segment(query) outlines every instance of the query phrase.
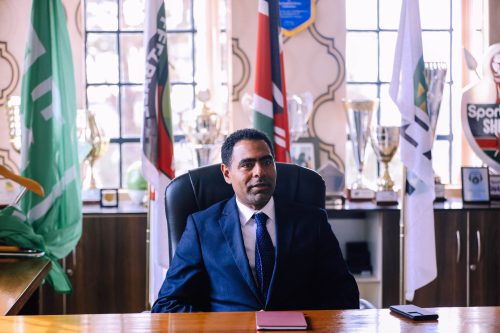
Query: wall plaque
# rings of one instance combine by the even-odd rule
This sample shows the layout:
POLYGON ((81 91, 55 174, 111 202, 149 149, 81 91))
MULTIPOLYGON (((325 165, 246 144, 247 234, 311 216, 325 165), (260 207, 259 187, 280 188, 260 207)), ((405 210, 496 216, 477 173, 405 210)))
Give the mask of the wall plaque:
POLYGON ((462 125, 464 133, 471 148, 484 163, 497 172, 500 172, 500 44, 495 44, 490 46, 484 58, 483 65, 483 76, 480 81, 466 89, 462 96, 462 125))

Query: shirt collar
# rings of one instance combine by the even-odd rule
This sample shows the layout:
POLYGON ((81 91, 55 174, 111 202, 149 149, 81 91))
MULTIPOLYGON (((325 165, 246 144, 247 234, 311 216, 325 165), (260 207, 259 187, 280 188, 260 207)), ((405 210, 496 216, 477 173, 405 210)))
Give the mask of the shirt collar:
POLYGON ((262 212, 266 214, 267 215, 269 220, 275 220, 275 209, 274 200, 273 196, 268 202, 261 210, 257 211, 254 210, 245 205, 239 201, 237 197, 236 198, 236 202, 238 209, 240 217, 240 221, 241 221, 243 225, 246 224, 251 221, 252 218, 254 214, 258 212, 262 212))

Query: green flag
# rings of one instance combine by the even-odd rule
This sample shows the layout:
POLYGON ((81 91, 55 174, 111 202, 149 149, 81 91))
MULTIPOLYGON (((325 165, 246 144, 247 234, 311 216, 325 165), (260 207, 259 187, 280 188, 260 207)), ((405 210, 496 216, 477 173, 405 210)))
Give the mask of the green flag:
MULTIPOLYGON (((31 192, 26 193, 21 202, 21 208, 34 232, 43 237, 45 250, 51 257, 62 258, 68 255, 75 247, 81 235, 82 219, 80 174, 77 148, 75 83, 73 71, 72 55, 64 11, 60 0, 33 0, 32 5, 31 23, 25 57, 22 84, 21 108, 23 123, 22 164, 23 176, 36 180, 42 185, 46 193, 45 197, 40 197, 31 192)), ((71 292, 71 284, 65 285, 54 285, 55 289, 62 292, 71 292)))

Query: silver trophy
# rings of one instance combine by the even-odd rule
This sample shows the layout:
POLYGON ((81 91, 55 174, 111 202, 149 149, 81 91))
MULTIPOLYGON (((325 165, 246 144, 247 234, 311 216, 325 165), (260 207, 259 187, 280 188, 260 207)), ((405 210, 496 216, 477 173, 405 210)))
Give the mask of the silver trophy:
POLYGON ((212 111, 208 106, 208 102, 210 99, 210 94, 208 90, 198 92, 197 97, 203 104, 202 111, 184 126, 192 145, 198 167, 208 165, 210 162, 214 145, 220 136, 222 119, 220 115, 212 111))
POLYGON ((351 200, 372 200, 374 196, 374 192, 366 187, 363 180, 363 170, 365 158, 366 145, 370 136, 370 125, 373 112, 378 107, 378 100, 362 99, 357 100, 351 99, 342 99, 343 105, 345 111, 348 124, 350 139, 355 162, 358 173, 357 178, 352 184, 348 190, 348 198, 351 200))
MULTIPOLYGON (((314 97, 311 93, 306 91, 300 94, 287 94, 287 106, 290 138, 292 142, 296 142, 302 137, 307 136, 308 130, 308 122, 313 110, 314 97)), ((254 101, 253 94, 245 93, 242 97, 240 102, 242 107, 243 113, 248 119, 250 123, 253 121, 253 113, 255 108, 253 105, 254 101)))
MULTIPOLYGON (((427 108, 430 120, 431 130, 432 135, 431 139, 433 144, 436 136, 436 130, 440 108, 443 95, 445 79, 446 77, 447 67, 446 63, 440 62, 426 62, 424 73, 428 87, 427 98, 427 108)), ((445 195, 445 189, 444 184, 441 183, 439 176, 435 176, 435 187, 436 201, 441 201, 446 200, 445 195)))
POLYGON ((295 142, 308 133, 308 121, 313 109, 313 97, 310 92, 306 92, 300 95, 294 95, 296 94, 287 97, 288 114, 289 124, 289 129, 291 141, 295 142))
POLYGON ((371 130, 371 141, 372 147, 379 162, 384 164, 384 168, 383 175, 378 179, 377 184, 376 202, 380 205, 384 205, 397 204, 398 200, 397 192, 393 191, 394 183, 389 173, 389 169, 388 165, 397 151, 399 144, 400 128, 397 126, 382 126, 380 125, 371 130))

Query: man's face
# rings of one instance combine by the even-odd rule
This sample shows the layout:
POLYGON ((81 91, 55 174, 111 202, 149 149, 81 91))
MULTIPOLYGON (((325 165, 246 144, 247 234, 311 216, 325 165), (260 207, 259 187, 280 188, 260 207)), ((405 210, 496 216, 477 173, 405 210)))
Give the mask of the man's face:
POLYGON ((234 145, 230 167, 222 164, 221 169, 226 182, 232 185, 234 191, 239 201, 249 207, 255 210, 259 210, 264 207, 273 195, 276 183, 276 169, 273 156, 265 141, 261 140, 241 140, 234 145))

